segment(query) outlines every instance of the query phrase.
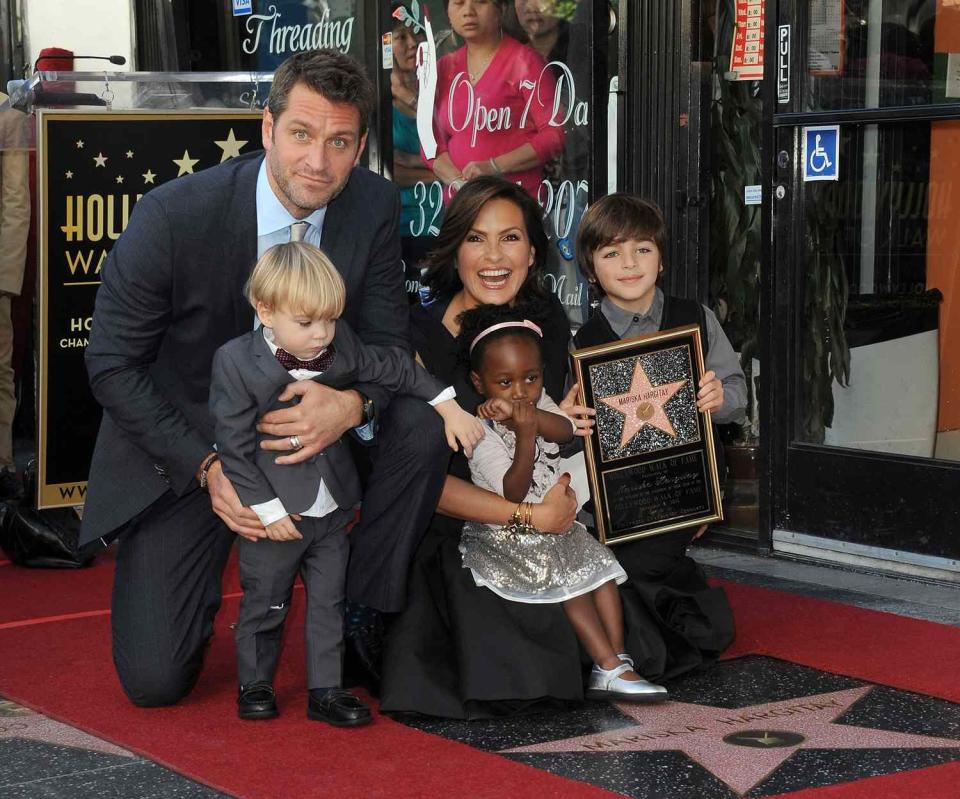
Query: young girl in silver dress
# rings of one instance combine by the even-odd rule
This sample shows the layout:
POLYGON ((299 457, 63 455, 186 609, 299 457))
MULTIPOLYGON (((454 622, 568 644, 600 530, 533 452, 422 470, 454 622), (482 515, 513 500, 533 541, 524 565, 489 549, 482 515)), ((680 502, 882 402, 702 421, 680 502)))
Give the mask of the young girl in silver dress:
POLYGON ((625 653, 622 611, 617 585, 627 576, 608 548, 600 544, 577 522, 564 534, 544 534, 530 526, 529 502, 537 502, 558 480, 559 444, 572 440, 574 426, 543 390, 542 331, 518 309, 489 305, 475 308, 462 314, 460 340, 464 356, 469 360, 473 385, 485 399, 476 412, 484 422, 485 434, 469 462, 474 483, 519 504, 510 524, 503 527, 467 522, 463 529, 460 546, 464 566, 470 569, 476 582, 508 600, 529 603, 562 603, 575 632, 594 662, 586 693, 588 698, 646 702, 666 700, 666 690, 645 680, 633 671, 633 660, 625 653))

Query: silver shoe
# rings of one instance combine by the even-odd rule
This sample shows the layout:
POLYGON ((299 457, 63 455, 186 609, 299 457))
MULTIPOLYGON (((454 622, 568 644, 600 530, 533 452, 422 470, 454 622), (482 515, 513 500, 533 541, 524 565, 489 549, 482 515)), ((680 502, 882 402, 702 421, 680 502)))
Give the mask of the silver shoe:
POLYGON ((635 664, 633 658, 627 653, 617 653, 617 658, 621 661, 628 664, 633 668, 635 664))
POLYGON ((651 703, 665 701, 669 698, 667 690, 663 687, 652 683, 642 678, 636 681, 623 679, 620 675, 632 670, 632 666, 625 662, 611 670, 606 670, 596 665, 593 666, 585 693, 586 698, 596 700, 617 700, 635 702, 647 702, 651 703))

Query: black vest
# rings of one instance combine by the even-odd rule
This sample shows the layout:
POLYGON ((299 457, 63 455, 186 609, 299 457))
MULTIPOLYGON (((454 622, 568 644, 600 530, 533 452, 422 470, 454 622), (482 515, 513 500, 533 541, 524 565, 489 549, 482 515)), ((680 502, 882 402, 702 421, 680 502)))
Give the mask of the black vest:
MULTIPOLYGON (((664 295, 664 303, 660 331, 691 324, 699 324, 703 346, 708 344, 703 308, 697 301, 664 295)), ((583 325, 574 336, 574 342, 577 349, 618 341, 619 337, 613 330, 599 307, 597 306, 588 322, 583 325)))
MULTIPOLYGON (((709 346, 704 311, 700 303, 689 299, 673 297, 665 294, 660 330, 665 330, 696 323, 700 329, 701 341, 705 351, 709 346)), ((578 349, 615 342, 619 340, 599 306, 593 310, 591 318, 577 332, 574 337, 574 345, 578 349)), ((713 433, 719 480, 722 488, 725 481, 726 473, 724 450, 719 438, 717 426, 714 422, 713 433)))

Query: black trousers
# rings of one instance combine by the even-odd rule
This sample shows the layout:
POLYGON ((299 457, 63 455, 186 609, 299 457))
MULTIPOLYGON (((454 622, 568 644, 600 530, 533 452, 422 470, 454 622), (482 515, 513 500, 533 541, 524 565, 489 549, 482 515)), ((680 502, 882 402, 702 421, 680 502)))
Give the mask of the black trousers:
MULTIPOLYGON (((211 510, 209 495, 198 489, 178 498, 170 491, 125 526, 120 539, 113 594, 112 615, 114 660, 122 686, 133 703, 143 706, 171 705, 190 692, 199 675, 205 647, 213 631, 213 620, 220 605, 222 573, 235 536, 211 510)), ((376 446, 366 447, 372 467, 363 500, 360 523, 352 530, 346 597, 382 611, 399 611, 404 606, 410 560, 434 511, 442 489, 450 451, 445 440, 441 419, 427 403, 410 398, 396 397, 380 417, 376 446)))
POLYGON ((212 511, 208 494, 198 489, 178 498, 169 491, 127 525, 121 535, 114 579, 112 606, 113 657, 122 687, 133 703, 142 706, 171 705, 191 691, 200 673, 205 646, 213 631, 213 621, 221 601, 221 577, 235 536, 212 511))
POLYGON ((381 417, 375 446, 353 448, 358 461, 369 459, 360 519, 350 534, 351 551, 347 579, 347 599, 384 612, 399 612, 406 604, 408 574, 413 555, 435 511, 444 482, 451 451, 446 442, 441 418, 427 403, 407 397, 395 397, 381 417))

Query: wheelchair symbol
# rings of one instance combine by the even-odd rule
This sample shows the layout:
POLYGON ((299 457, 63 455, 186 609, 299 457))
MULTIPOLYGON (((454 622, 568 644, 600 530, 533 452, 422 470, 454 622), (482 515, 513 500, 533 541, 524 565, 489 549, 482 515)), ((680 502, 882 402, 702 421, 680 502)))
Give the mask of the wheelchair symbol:
POLYGON ((819 134, 815 136, 815 146, 813 151, 810 156, 809 162, 811 171, 818 174, 833 166, 827 153, 821 145, 821 137, 819 134))

